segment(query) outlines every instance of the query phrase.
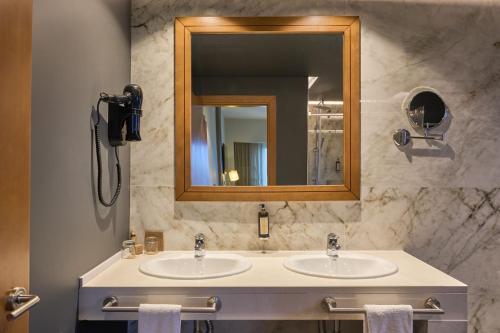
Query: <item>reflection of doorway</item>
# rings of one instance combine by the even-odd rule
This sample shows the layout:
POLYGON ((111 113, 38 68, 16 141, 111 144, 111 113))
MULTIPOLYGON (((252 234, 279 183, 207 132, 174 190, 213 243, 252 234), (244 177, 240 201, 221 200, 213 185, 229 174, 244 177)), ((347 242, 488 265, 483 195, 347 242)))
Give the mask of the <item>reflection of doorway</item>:
POLYGON ((276 96, 244 96, 234 95, 228 96, 210 95, 206 96, 193 96, 193 110, 198 107, 212 107, 216 108, 217 126, 216 144, 217 148, 217 161, 218 174, 223 175, 236 171, 239 179, 228 184, 257 186, 276 185, 276 96), (220 118, 224 111, 228 114, 238 112, 231 112, 231 107, 242 114, 240 122, 247 124, 246 129, 250 126, 254 112, 259 108, 265 109, 265 140, 249 140, 238 138, 226 143, 219 133, 227 131, 220 127, 220 118))

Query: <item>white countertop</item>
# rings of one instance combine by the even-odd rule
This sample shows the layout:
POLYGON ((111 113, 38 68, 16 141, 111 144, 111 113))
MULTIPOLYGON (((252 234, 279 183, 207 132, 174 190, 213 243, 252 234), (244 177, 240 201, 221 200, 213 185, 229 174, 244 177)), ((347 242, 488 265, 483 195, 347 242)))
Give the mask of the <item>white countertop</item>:
POLYGON ((96 275, 87 276, 82 283, 82 288, 159 288, 190 289, 194 288, 241 289, 249 290, 269 288, 283 290, 291 289, 332 288, 344 290, 353 289, 373 292, 377 290, 383 290, 395 292, 401 291, 424 290, 428 291, 437 290, 449 292, 466 292, 466 285, 403 251, 349 251, 364 253, 384 258, 398 265, 399 271, 392 275, 378 278, 364 279, 345 279, 325 278, 302 275, 286 269, 283 265, 283 261, 287 256, 297 254, 312 254, 323 253, 323 251, 281 251, 264 253, 245 251, 210 251, 206 253, 235 253, 249 258, 253 265, 251 269, 241 274, 225 277, 200 280, 180 280, 154 277, 143 274, 138 269, 139 265, 146 261, 163 256, 192 253, 192 251, 168 251, 153 255, 141 255, 133 259, 119 259, 100 267, 96 275))

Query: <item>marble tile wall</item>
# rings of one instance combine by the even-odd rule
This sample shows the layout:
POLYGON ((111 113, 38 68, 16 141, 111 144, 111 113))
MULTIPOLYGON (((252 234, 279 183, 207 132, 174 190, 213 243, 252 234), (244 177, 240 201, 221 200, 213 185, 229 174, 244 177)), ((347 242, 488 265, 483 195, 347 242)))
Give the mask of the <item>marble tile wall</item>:
POLYGON ((131 226, 140 236, 144 229, 164 229, 167 249, 192 249, 192 236, 200 231, 207 235, 209 249, 257 249, 260 245, 255 237, 257 203, 223 203, 174 202, 174 173, 173 20, 175 16, 207 16, 212 15, 245 16, 326 15, 360 15, 362 27, 362 199, 358 202, 269 202, 268 206, 271 216, 271 240, 268 246, 274 249, 322 249, 326 232, 339 232, 345 249, 403 249, 470 285, 470 332, 500 332, 500 322, 496 318, 500 310, 500 162, 500 33, 500 4, 493 0, 372 0, 368 1, 346 0, 234 0, 133 0, 132 29, 132 81, 141 84, 145 93, 142 124, 143 142, 132 146, 131 169, 131 226), (415 142, 408 150, 400 151, 392 144, 391 131, 409 126, 401 109, 401 102, 411 89, 422 85, 434 87, 443 95, 451 111, 452 121, 444 143, 415 142))

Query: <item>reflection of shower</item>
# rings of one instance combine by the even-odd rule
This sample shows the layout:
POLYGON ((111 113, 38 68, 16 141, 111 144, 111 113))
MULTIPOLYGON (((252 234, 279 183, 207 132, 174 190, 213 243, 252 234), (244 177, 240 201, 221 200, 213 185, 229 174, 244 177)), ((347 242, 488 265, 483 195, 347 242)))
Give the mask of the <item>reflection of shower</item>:
POLYGON ((321 101, 320 103, 309 106, 308 115, 309 121, 311 126, 308 126, 310 135, 308 141, 310 146, 308 154, 308 184, 315 185, 325 185, 339 182, 339 178, 340 165, 337 165, 342 152, 338 150, 343 148, 341 143, 339 148, 333 148, 337 144, 332 145, 339 137, 334 134, 343 134, 343 130, 338 128, 338 124, 335 120, 343 120, 343 114, 337 108, 333 108, 321 101), (331 135, 335 135, 333 138, 331 135))
POLYGON ((332 112, 332 108, 325 105, 323 101, 320 101, 320 104, 314 105, 313 106, 315 109, 323 111, 318 113, 330 113, 332 112))
POLYGON ((322 100, 320 104, 312 106, 315 111, 312 115, 320 115, 316 118, 315 125, 315 147, 313 148, 315 165, 314 169, 313 184, 318 185, 316 184, 321 184, 321 171, 320 167, 321 159, 321 149, 324 143, 324 138, 321 134, 321 130, 322 126, 321 127, 322 119, 321 114, 328 114, 332 111, 330 107, 324 105, 322 100))

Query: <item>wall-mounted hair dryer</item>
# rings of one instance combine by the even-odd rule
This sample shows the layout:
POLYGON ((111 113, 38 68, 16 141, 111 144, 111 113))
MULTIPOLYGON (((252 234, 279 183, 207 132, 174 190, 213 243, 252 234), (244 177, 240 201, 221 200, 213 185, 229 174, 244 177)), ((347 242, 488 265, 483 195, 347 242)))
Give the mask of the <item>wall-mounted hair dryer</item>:
POLYGON ((118 152, 118 147, 126 144, 126 141, 141 141, 140 130, 140 118, 142 115, 142 103, 143 95, 140 86, 136 84, 128 84, 124 89, 122 95, 112 95, 101 92, 97 105, 97 120, 94 126, 95 134, 96 155, 98 170, 98 176, 97 185, 99 201, 106 207, 112 206, 118 198, 121 188, 121 170, 118 152), (118 183, 114 194, 111 200, 107 202, 103 199, 102 190, 102 169, 99 126, 100 120, 100 102, 108 103, 108 138, 110 145, 115 147, 116 164, 118 183), (124 127, 126 128, 125 138, 123 137, 124 127))
POLYGON ((140 118, 142 114, 141 106, 143 97, 141 87, 135 84, 129 84, 124 88, 123 95, 110 95, 102 93, 100 100, 109 104, 108 109, 108 137, 110 145, 115 146, 121 146, 126 144, 126 141, 140 141, 140 118), (126 130, 125 141, 122 132, 125 124, 126 124, 126 130))

